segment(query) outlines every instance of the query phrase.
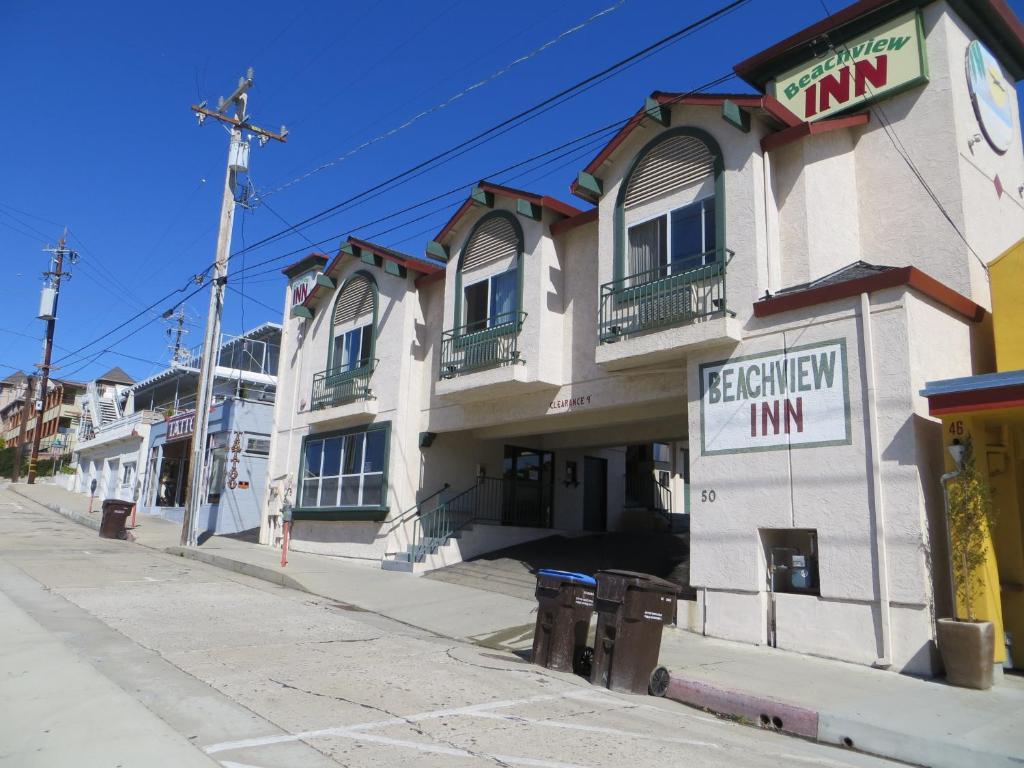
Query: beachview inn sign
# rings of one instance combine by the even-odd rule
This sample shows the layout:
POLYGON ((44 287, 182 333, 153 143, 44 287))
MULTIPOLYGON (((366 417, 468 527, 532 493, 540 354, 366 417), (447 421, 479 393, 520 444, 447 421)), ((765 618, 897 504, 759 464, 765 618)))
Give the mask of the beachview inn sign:
POLYGON ((785 106, 803 121, 811 122, 911 87, 927 80, 926 58, 923 32, 919 13, 911 12, 898 17, 875 29, 842 42, 831 41, 826 53, 777 77, 770 85, 770 92, 785 106))
POLYGON ((845 339, 708 363, 700 366, 701 400, 701 455, 850 444, 851 439, 846 348, 845 339))

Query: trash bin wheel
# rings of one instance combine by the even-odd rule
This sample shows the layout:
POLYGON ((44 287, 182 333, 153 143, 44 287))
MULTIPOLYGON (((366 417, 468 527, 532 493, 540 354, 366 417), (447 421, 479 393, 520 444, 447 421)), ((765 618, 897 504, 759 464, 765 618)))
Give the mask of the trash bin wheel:
POLYGON ((648 689, 651 696, 662 697, 666 694, 670 681, 670 675, 668 670, 663 665, 655 668, 651 674, 648 689))
POLYGON ((594 654, 594 649, 586 645, 576 653, 573 664, 573 670, 575 674, 585 677, 589 679, 591 674, 594 654))

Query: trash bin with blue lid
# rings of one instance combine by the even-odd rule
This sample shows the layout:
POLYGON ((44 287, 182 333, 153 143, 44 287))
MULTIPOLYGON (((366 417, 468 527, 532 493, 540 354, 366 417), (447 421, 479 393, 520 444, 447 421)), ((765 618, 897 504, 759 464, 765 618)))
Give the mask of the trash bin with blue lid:
POLYGON ((540 568, 537 572, 536 597, 538 601, 538 613, 535 629, 532 657, 533 663, 558 671, 571 672, 578 667, 586 651, 586 642, 593 610, 597 581, 587 574, 540 568))

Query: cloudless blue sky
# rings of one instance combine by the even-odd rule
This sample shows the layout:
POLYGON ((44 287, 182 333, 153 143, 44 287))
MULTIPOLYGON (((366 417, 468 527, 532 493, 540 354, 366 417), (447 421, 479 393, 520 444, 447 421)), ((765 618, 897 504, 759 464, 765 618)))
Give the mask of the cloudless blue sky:
MULTIPOLYGON (((56 242, 65 224, 82 259, 61 292, 53 375, 85 381, 117 364, 140 380, 167 365, 166 323, 158 318, 123 342, 111 343, 156 316, 152 312, 80 354, 60 361, 67 351, 93 340, 210 265, 214 255, 226 151, 226 132, 211 121, 199 128, 188 106, 227 95, 248 66, 256 68, 249 108, 254 121, 275 129, 287 123, 290 140, 253 149, 249 170, 257 189, 268 192, 453 95, 607 7, 615 10, 502 76, 382 142, 267 198, 267 204, 237 215, 232 251, 283 228, 328 207, 524 109, 724 4, 724 0, 613 0, 478 2, 470 0, 349 2, 131 3, 7 0, 0 9, 0 91, 5 108, 0 166, 0 377, 40 362, 44 323, 36 318, 41 274, 49 260, 40 248, 56 242)), ((826 15, 819 0, 758 0, 479 149, 304 231, 312 242, 330 237, 329 254, 350 231, 367 238, 429 211, 433 215, 377 237, 378 242, 418 255, 465 195, 454 196, 374 227, 359 227, 443 191, 484 177, 571 200, 567 186, 599 146, 521 175, 492 176, 492 172, 632 113, 651 90, 686 91, 730 72, 733 64, 826 15)), ((232 334, 265 320, 280 320, 284 281, 278 270, 298 255, 232 280, 226 303, 224 331, 232 334)), ((231 270, 309 246, 303 237, 294 235, 231 260, 231 270)), ((186 303, 191 329, 187 344, 200 344, 208 297, 205 289, 186 303)), ((736 78, 715 90, 748 91, 736 78)), ((1024 0, 1011 1, 1016 13, 1024 14, 1024 0)), ((826 0, 832 12, 849 3, 826 0)), ((157 307, 156 314, 176 303, 170 299, 157 307)))

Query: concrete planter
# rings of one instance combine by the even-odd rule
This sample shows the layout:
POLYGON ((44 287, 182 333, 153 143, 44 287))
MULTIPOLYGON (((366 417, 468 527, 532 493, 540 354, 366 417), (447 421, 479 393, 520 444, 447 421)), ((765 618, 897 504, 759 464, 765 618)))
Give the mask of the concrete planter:
POLYGON ((937 641, 946 671, 947 682, 957 686, 983 690, 990 688, 993 684, 994 627, 991 622, 983 621, 979 622, 959 621, 952 619, 939 619, 937 623, 937 641))

